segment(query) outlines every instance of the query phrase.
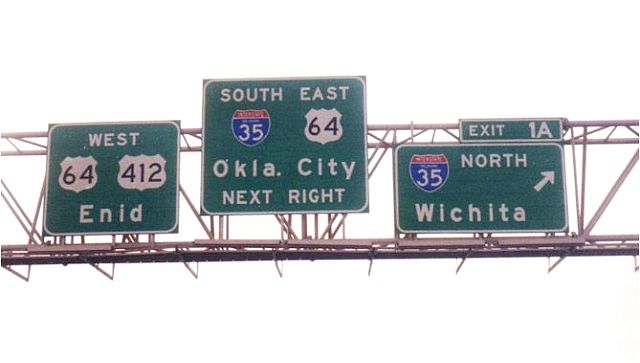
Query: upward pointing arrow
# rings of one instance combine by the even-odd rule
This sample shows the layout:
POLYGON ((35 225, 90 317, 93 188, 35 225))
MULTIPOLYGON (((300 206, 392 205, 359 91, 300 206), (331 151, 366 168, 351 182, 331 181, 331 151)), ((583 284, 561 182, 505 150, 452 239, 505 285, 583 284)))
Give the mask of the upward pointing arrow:
POLYGON ((555 180, 555 172, 553 171, 545 171, 540 173, 543 177, 533 188, 537 191, 535 192, 540 192, 544 187, 548 183, 554 184, 555 180))

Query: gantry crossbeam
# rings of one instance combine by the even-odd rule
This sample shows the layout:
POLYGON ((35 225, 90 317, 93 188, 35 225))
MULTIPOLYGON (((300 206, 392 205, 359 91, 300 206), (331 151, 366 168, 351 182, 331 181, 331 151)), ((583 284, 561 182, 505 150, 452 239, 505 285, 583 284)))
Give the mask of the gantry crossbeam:
MULTIPOLYGON (((156 235, 140 235, 134 234, 95 236, 89 241, 81 236, 45 237, 42 233, 41 226, 42 190, 36 209, 32 211, 25 210, 3 179, 2 196, 5 207, 9 209, 28 237, 23 240, 2 238, 2 266, 24 278, 11 266, 24 265, 88 263, 100 270, 98 264, 105 263, 152 262, 182 262, 197 277, 188 263, 206 261, 313 260, 433 258, 462 258, 515 257, 557 257, 558 261, 550 269, 567 256, 633 256, 637 266, 637 256, 639 252, 638 234, 616 233, 604 235, 592 235, 593 229, 638 161, 638 120, 576 121, 564 120, 563 141, 565 158, 573 170, 567 170, 567 183, 572 183, 572 195, 568 200, 575 200, 575 206, 571 208, 576 220, 566 232, 554 234, 545 233, 516 235, 478 233, 459 236, 396 233, 388 238, 382 236, 354 239, 346 238, 345 227, 348 214, 273 215, 280 228, 280 237, 250 240, 228 238, 233 233, 228 216, 200 216, 194 203, 182 186, 179 191, 203 230, 182 232, 174 242, 156 242, 156 235), (592 149, 591 145, 636 145, 636 150, 607 193, 592 216, 587 216, 585 210, 587 194, 586 185, 590 185, 590 191, 597 187, 587 182, 587 159, 598 153, 601 148, 592 149), (206 239, 199 238, 203 232, 206 239)), ((370 176, 375 172, 383 159, 391 154, 387 151, 406 143, 459 143, 458 124, 411 124, 368 125, 367 137, 369 152, 368 164, 370 176)), ((47 132, 2 133, 2 156, 47 155, 47 132)), ((201 152, 202 131, 198 128, 181 129, 181 152, 201 152)), ((112 277, 107 271, 100 271, 112 277)))

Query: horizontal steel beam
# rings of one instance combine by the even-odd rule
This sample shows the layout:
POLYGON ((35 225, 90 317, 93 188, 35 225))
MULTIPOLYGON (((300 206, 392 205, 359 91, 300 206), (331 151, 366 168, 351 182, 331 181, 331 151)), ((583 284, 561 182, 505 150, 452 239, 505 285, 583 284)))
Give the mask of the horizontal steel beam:
POLYGON ((498 248, 476 249, 404 250, 302 250, 281 249, 273 250, 239 250, 217 251, 213 250, 197 251, 156 251, 132 254, 110 254, 92 255, 88 254, 76 255, 24 256, 3 257, 2 266, 54 264, 115 263, 197 262, 212 261, 218 262, 227 261, 260 261, 285 260, 321 260, 394 259, 488 258, 509 257, 558 257, 567 256, 582 257, 605 256, 638 256, 638 244, 626 244, 617 246, 601 247, 587 246, 579 247, 511 249, 498 248))
MULTIPOLYGON (((414 124, 371 124, 367 125, 368 132, 383 131, 404 131, 419 132, 429 130, 451 130, 458 131, 458 123, 438 123, 430 124, 416 123, 414 124)), ((592 121, 568 121, 564 122, 564 128, 567 129, 574 127, 599 127, 603 129, 611 127, 637 127, 639 124, 639 120, 596 120, 592 121)), ((45 138, 49 135, 44 131, 37 132, 16 132, 2 133, 2 139, 26 142, 29 142, 24 139, 37 138, 45 138)), ((620 137, 601 139, 587 138, 587 144, 631 144, 638 143, 638 138, 629 137, 625 138, 620 137)), ((16 150, 4 150, 0 152, 2 156, 46 155, 46 150, 43 148, 36 149, 16 150)), ((202 139, 202 128, 185 128, 180 131, 183 136, 188 135, 195 138, 202 139)), ((185 145, 181 147, 181 151, 186 152, 201 152, 201 146, 185 145)), ((391 147, 392 143, 381 142, 377 143, 373 142, 368 144, 368 148, 391 147)), ((570 140, 564 140, 565 144, 569 144, 570 140)), ((583 136, 578 136, 579 140, 583 136)))
POLYGON ((577 237, 518 237, 496 238, 380 239, 321 240, 200 240, 190 242, 120 243, 97 243, 50 245, 2 245, 2 266, 50 264, 106 263, 230 261, 252 261, 280 259, 297 260, 311 260, 437 258, 494 257, 539 257, 578 256, 636 256, 639 252, 638 235, 613 235, 609 236, 589 236, 584 239, 577 237))

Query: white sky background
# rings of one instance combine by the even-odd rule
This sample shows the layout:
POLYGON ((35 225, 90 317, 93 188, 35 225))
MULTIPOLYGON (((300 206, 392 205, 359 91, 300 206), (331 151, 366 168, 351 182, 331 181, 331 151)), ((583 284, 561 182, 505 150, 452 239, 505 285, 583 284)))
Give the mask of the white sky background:
MULTIPOLYGON (((202 79, 226 78, 367 75, 368 124, 447 123, 470 117, 566 117, 571 120, 628 119, 640 118, 640 36, 638 5, 631 1, 574 2, 552 1, 491 1, 393 2, 384 5, 348 4, 344 1, 298 2, 233 1, 216 4, 112 1, 99 6, 81 2, 22 2, 0 4, 0 119, 2 131, 44 131, 51 122, 122 121, 180 119, 183 127, 201 127, 202 79)), ((368 261, 324 262, 284 262, 284 278, 279 278, 273 263, 202 263, 197 281, 179 264, 117 265, 113 283, 88 266, 34 266, 29 284, 4 271, 0 273, 1 309, 0 356, 4 362, 74 361, 277 361, 281 362, 326 361, 527 361, 639 362, 640 318, 638 277, 630 257, 603 258, 569 258, 548 275, 546 259, 468 260, 456 277, 456 260, 374 261, 372 276, 367 278, 368 261)), ((348 217, 348 237, 383 237, 392 235, 389 158, 371 180, 371 214, 348 217)), ((2 177, 29 209, 34 208, 44 172, 44 157, 2 158, 2 177)), ((637 233, 638 174, 636 169, 614 203, 619 214, 603 216, 602 233, 637 233)), ((589 207, 593 211, 634 151, 628 146, 591 165, 589 207)), ((199 181, 199 155, 182 155, 182 181, 196 201, 199 181)), ((4 209, 1 224, 2 244, 27 240, 4 209)), ((181 230, 190 224, 181 214, 181 230)))

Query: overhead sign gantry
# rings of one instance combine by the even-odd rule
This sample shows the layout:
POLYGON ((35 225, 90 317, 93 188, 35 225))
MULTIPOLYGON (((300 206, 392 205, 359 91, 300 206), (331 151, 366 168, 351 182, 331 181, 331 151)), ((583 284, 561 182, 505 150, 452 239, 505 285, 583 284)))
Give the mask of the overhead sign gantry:
POLYGON ((459 124, 366 125, 364 80, 358 77, 341 78, 217 81, 205 82, 204 129, 180 129, 178 122, 56 124, 47 132, 2 133, 2 156, 47 155, 45 183, 32 218, 9 188, 10 180, 2 179, 2 199, 28 237, 28 243, 2 243, 2 267, 28 281, 32 265, 88 263, 111 279, 116 262, 181 262, 197 277, 189 263, 204 261, 274 260, 277 266, 284 259, 370 259, 405 258, 462 258, 457 270, 469 257, 549 257, 549 272, 567 256, 632 256, 637 271, 638 233, 593 234, 594 229, 638 161, 638 120, 570 121, 563 119, 471 119, 459 124), (227 210, 205 211, 219 218, 203 218, 178 182, 178 152, 203 152, 203 172, 209 173, 206 192, 222 194, 216 203, 233 202, 237 214, 273 213, 280 224, 280 238, 231 239, 227 210), (344 220, 347 212, 368 210, 366 180, 390 149, 394 149, 396 228, 394 237, 346 238, 344 220), (587 148, 591 145, 632 145, 632 156, 592 216, 585 213, 587 176, 587 148), (187 227, 182 234, 156 240, 156 233, 177 232, 178 194, 182 195, 207 236, 187 227), (573 159, 573 226, 568 226, 563 147, 573 159), (311 190, 302 208, 294 210, 295 190, 311 190), (322 188, 337 192, 344 187, 343 199, 321 194, 322 188), (305 213, 314 213, 314 233, 309 232, 305 213), (113 263, 111 273, 98 266, 103 263, 113 263), (20 265, 28 266, 26 274, 13 268, 20 265), (317 216, 327 212, 326 227, 317 216), (264 195, 269 195, 269 203, 257 204, 264 195), (45 213, 42 234, 39 229, 43 208, 45 213), (218 118, 216 110, 224 110, 226 117, 218 118), (367 171, 367 147, 372 168, 367 171), (346 102, 352 95, 362 102, 346 102), (296 226, 295 214, 303 214, 296 226), (283 102, 293 98, 291 106, 283 102))

